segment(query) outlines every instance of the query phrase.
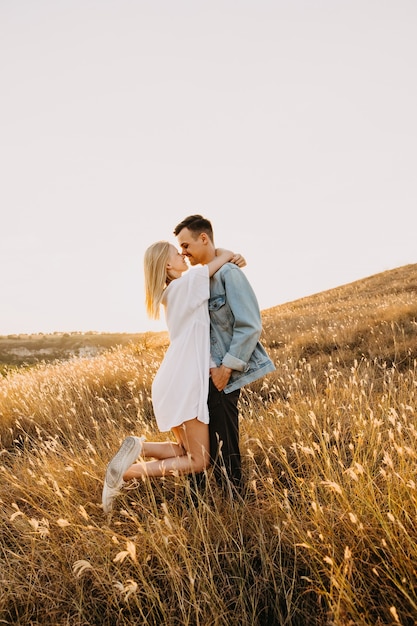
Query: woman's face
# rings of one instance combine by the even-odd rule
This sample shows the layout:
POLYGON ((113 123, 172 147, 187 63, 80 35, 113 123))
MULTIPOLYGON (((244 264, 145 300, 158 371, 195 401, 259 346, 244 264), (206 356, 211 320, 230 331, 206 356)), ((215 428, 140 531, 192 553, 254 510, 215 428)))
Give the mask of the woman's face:
POLYGON ((188 266, 186 262, 183 254, 182 254, 172 245, 170 247, 170 251, 169 258, 167 266, 167 270, 174 274, 176 277, 180 276, 183 272, 188 270, 188 266))

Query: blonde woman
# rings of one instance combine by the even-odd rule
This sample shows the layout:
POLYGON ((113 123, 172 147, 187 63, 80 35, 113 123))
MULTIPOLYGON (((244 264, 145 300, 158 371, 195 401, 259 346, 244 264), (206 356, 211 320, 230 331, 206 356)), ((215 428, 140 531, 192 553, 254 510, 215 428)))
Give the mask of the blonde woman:
POLYGON ((152 400, 158 428, 162 432, 172 431, 176 441, 158 442, 148 442, 142 437, 128 436, 107 466, 102 496, 103 511, 109 513, 112 509, 114 500, 126 482, 136 478, 165 476, 171 474, 186 474, 203 472, 209 466, 208 395, 210 359, 210 350, 208 301, 210 293, 210 277, 226 263, 231 262, 242 268, 246 263, 242 256, 223 249, 217 249, 215 258, 204 266, 189 269, 184 257, 173 245, 165 241, 153 243, 146 251, 144 261, 146 307, 149 317, 158 320, 162 304, 170 337, 170 344, 152 385, 152 400))

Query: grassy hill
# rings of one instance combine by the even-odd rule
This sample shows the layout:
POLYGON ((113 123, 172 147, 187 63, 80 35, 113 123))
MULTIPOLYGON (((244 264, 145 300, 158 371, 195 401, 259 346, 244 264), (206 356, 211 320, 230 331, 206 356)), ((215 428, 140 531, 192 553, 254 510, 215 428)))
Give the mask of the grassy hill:
POLYGON ((247 492, 241 503, 230 504, 217 491, 209 471, 207 492, 195 491, 193 478, 174 477, 137 483, 123 493, 110 520, 103 515, 100 504, 103 475, 108 461, 126 434, 144 434, 150 439, 165 439, 167 435, 156 432, 149 388, 168 343, 165 332, 132 337, 88 358, 67 358, 64 350, 59 360, 10 371, 0 380, 0 579, 0 622, 9 624, 108 625, 148 624, 229 626, 233 624, 268 626, 278 624, 343 626, 347 625, 417 624, 417 533, 416 529, 417 385, 417 265, 410 265, 263 311, 263 342, 276 364, 276 372, 243 390, 241 396, 241 443, 247 492))
POLYGON ((401 366, 416 357, 417 265, 408 265, 403 267, 372 276, 343 286, 267 310, 263 312, 265 334, 271 347, 277 348, 279 356, 288 355, 298 358, 314 358, 315 362, 325 364, 329 358, 335 358, 348 364, 362 358, 383 360, 389 365, 401 366))

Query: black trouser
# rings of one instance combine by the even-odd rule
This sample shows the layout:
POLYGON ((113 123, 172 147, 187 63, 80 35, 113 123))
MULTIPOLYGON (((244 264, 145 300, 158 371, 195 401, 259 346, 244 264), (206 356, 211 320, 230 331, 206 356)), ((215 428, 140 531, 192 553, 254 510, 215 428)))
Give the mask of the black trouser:
POLYGON ((240 389, 230 393, 219 392, 210 378, 208 402, 209 412, 209 426, 211 462, 217 482, 224 487, 227 483, 227 477, 232 485, 240 491, 242 484, 242 477, 241 458, 239 446, 239 427, 238 402, 240 394, 240 389))

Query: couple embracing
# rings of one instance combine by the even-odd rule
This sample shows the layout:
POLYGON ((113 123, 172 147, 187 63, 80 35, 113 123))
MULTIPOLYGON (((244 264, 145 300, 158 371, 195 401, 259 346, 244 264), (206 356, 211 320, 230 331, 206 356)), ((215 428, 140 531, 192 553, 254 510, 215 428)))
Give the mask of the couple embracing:
POLYGON ((168 242, 158 241, 146 250, 144 261, 146 307, 149 317, 157 319, 163 306, 169 335, 170 343, 152 385, 152 402, 158 427, 161 432, 172 431, 176 441, 152 442, 136 436, 126 438, 106 469, 102 498, 103 512, 111 512, 114 501, 126 482, 136 478, 165 476, 175 474, 201 474, 211 465, 218 483, 232 495, 241 493, 243 488, 241 456, 239 445, 239 419, 238 402, 241 388, 274 370, 274 365, 259 341, 262 329, 260 311, 254 291, 241 269, 247 264, 241 255, 215 247, 212 225, 209 220, 200 215, 192 215, 180 222, 174 230, 181 252, 168 242), (190 270, 185 259, 191 264, 190 270))

